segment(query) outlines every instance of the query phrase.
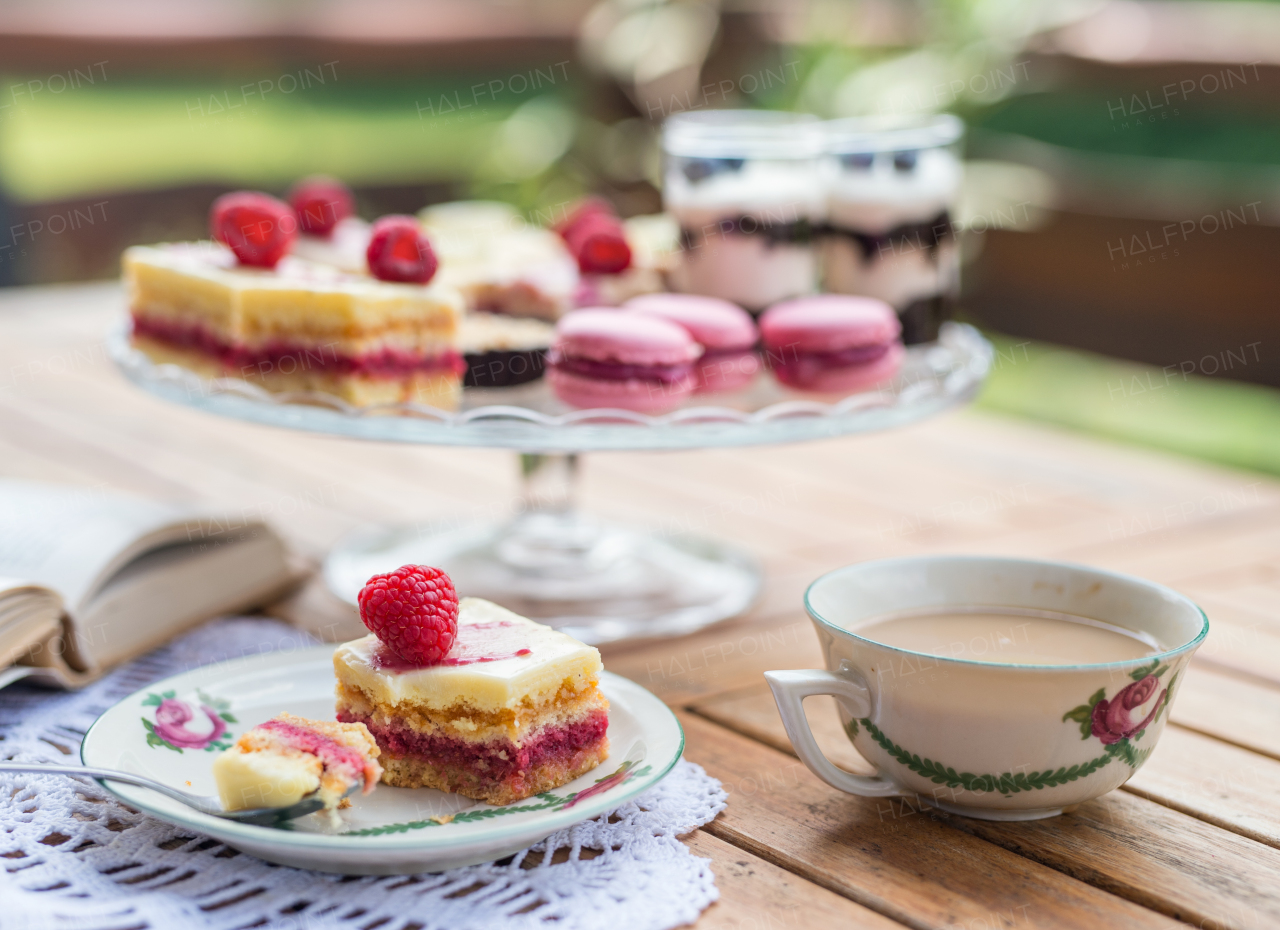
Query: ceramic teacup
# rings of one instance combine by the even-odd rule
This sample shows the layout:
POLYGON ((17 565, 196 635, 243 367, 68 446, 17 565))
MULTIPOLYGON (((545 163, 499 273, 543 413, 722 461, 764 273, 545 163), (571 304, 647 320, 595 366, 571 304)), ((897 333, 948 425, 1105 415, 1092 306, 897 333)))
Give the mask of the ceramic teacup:
POLYGON ((993 557, 927 556, 864 562, 830 572, 812 583, 804 597, 824 654, 826 669, 766 672, 786 730, 801 760, 830 786, 858 795, 876 797, 910 795, 943 810, 988 820, 1029 820, 1057 815, 1122 785, 1148 757, 1159 738, 1191 656, 1208 632, 1208 618, 1190 599, 1157 583, 1083 566, 993 557), (1140 659, 1075 665, 1005 664, 982 660, 977 642, 945 658, 887 646, 850 632, 869 619, 899 613, 978 607, 1083 616, 1151 638, 1165 650, 1140 659), (802 699, 819 694, 835 695, 843 727, 858 752, 879 770, 876 777, 856 776, 834 766, 819 749, 804 713, 802 699))

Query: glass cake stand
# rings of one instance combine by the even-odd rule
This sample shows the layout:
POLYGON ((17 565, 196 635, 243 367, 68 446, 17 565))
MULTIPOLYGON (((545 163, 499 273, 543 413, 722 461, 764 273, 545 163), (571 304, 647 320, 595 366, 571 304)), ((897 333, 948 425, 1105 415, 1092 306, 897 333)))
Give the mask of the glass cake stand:
POLYGON ((619 410, 571 410, 555 398, 544 380, 510 389, 465 389, 461 409, 452 413, 413 403, 357 408, 329 395, 306 392, 273 394, 237 378, 206 380, 177 365, 158 365, 130 346, 127 325, 108 337, 109 353, 129 380, 158 397, 216 414, 273 426, 368 440, 513 449, 519 452, 524 491, 512 517, 497 525, 438 522, 429 526, 371 528, 346 537, 329 553, 323 572, 333 594, 352 604, 368 576, 412 562, 445 568, 462 594, 485 597, 593 644, 630 638, 681 635, 743 612, 756 600, 762 576, 752 557, 720 541, 674 533, 647 532, 597 521, 574 507, 574 489, 580 454, 595 451, 683 450, 796 442, 885 429, 919 421, 965 402, 976 394, 992 363, 991 345, 970 325, 947 323, 937 343, 910 347, 901 372, 890 386, 841 398, 816 397, 787 389, 765 374, 748 389, 729 395, 696 397, 675 412, 658 417, 619 410))

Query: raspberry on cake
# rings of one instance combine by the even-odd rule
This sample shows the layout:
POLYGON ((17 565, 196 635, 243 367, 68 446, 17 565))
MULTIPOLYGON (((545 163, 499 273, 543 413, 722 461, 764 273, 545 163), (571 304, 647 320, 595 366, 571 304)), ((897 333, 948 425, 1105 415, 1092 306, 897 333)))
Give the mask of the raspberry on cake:
POLYGON ((316 791, 327 809, 333 809, 354 785, 363 783, 363 794, 373 790, 383 772, 378 762, 379 748, 364 725, 311 720, 286 713, 282 714, 250 730, 214 761, 213 772, 224 809, 230 811, 266 807, 286 807, 316 791))
POLYGON ((330 237, 340 221, 354 215, 354 198, 349 188, 337 179, 325 176, 313 176, 300 180, 289 192, 289 203, 295 214, 300 232, 315 237, 330 237))
POLYGON ((339 646, 334 655, 338 720, 366 725, 380 747, 384 784, 402 787, 431 787, 500 805, 557 788, 599 765, 608 755, 608 702, 597 686, 602 664, 597 649, 482 599, 464 598, 458 604, 455 642, 438 664, 419 666, 400 657, 374 635, 339 646))
POLYGON ((457 407, 464 365, 456 346, 462 298, 451 288, 385 282, 286 255, 273 269, 244 266, 226 247, 210 243, 181 243, 128 249, 123 260, 133 322, 133 344, 157 363, 176 363, 206 377, 239 377, 274 391, 320 391, 359 405, 413 401, 445 409, 457 407))

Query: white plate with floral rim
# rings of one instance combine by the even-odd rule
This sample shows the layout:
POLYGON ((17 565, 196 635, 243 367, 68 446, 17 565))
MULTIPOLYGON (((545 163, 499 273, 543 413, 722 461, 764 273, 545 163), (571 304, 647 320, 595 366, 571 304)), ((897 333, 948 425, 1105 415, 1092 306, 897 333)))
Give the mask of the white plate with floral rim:
MULTIPOLYGON (((124 802, 160 818, 213 837, 237 849, 285 865, 350 874, 398 874, 438 870, 493 860, 515 853, 561 829, 611 810, 653 786, 669 772, 682 753, 685 736, 675 716, 659 699, 632 681, 604 672, 599 685, 610 702, 610 756, 596 769, 557 789, 500 808, 433 789, 378 788, 368 796, 352 795, 352 807, 338 812, 336 821, 320 813, 274 827, 240 824, 198 812, 146 789, 107 781, 104 786, 124 802)), ((316 719, 334 718, 332 647, 323 645, 286 656, 270 654, 206 666, 162 680, 120 701, 98 718, 83 740, 81 755, 85 764, 141 774, 195 794, 217 794, 211 768, 214 757, 248 729, 284 711, 316 719)))

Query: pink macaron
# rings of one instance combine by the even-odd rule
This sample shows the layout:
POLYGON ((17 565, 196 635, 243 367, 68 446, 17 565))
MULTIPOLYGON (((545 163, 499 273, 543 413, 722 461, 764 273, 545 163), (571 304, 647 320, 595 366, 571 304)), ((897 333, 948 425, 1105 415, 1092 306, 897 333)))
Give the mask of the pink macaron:
POLYGON ((609 308, 589 308, 571 312, 560 319, 549 357, 548 379, 559 399, 577 408, 615 407, 650 414, 661 414, 676 408, 695 389, 694 364, 702 354, 702 347, 683 327, 657 317, 609 308))
POLYGON ((632 298, 623 305, 624 309, 666 319, 683 327, 706 350, 695 367, 696 392, 704 393, 740 390, 752 381, 763 365, 754 349, 760 335, 750 315, 736 304, 716 298, 689 294, 653 293, 632 298))
POLYGON ((892 378, 900 367, 905 353, 900 340, 901 327, 894 309, 885 302, 865 297, 825 294, 792 299, 773 305, 762 315, 760 325, 766 352, 766 362, 781 383, 802 390, 828 393, 851 392, 868 388, 892 378))

